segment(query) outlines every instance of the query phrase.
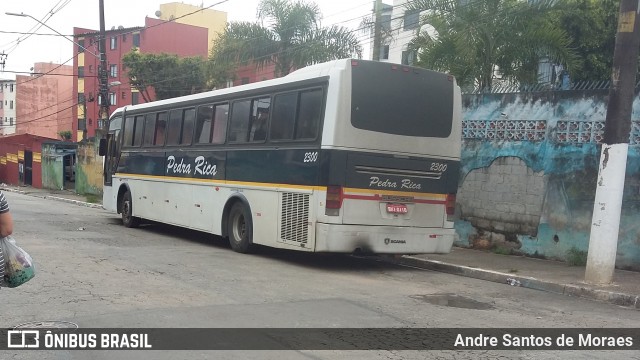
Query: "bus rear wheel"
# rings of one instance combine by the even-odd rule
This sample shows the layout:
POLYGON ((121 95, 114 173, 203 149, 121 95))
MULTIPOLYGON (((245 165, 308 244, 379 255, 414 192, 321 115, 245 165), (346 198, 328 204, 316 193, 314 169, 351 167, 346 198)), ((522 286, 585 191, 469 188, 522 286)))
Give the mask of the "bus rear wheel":
POLYGON ((236 202, 230 209, 227 226, 227 231, 231 248, 235 251, 241 253, 247 253, 251 251, 253 246, 252 237, 252 219, 247 207, 242 202, 236 202))
POLYGON ((140 222, 140 218, 133 216, 132 207, 132 202, 131 193, 128 191, 126 191, 123 197, 121 208, 122 221, 124 226, 130 228, 134 228, 139 226, 140 222))

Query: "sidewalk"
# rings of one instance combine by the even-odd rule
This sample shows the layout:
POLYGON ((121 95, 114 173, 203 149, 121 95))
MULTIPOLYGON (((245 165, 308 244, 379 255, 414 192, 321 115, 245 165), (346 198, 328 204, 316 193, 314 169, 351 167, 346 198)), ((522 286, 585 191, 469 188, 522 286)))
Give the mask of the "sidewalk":
POLYGON ((389 261, 403 265, 454 274, 511 285, 546 291, 570 296, 574 296, 603 301, 622 306, 640 309, 640 272, 628 271, 616 269, 614 275, 613 284, 607 285, 592 285, 584 282, 585 267, 570 266, 563 262, 531 258, 522 256, 502 255, 484 251, 454 247, 450 254, 437 254, 406 256, 396 257, 389 261))
MULTIPOLYGON (((502 255, 484 251, 454 247, 450 254, 438 254, 390 257, 380 257, 381 260, 408 266, 443 272, 490 281, 516 286, 608 302, 616 305, 640 309, 640 272, 616 270, 613 284, 601 286, 584 283, 584 267, 570 266, 563 262, 508 255, 502 255)), ((86 197, 67 190, 55 190, 8 186, 0 183, 0 190, 18 193, 95 208, 102 208, 101 203, 88 203, 86 197)))
POLYGON ((87 196, 77 194, 73 191, 69 190, 40 189, 27 186, 14 186, 12 185, 0 184, 0 190, 6 192, 14 192, 42 198, 76 204, 77 205, 95 208, 102 208, 101 201, 102 201, 101 197, 97 197, 97 203, 91 203, 87 201, 87 196))

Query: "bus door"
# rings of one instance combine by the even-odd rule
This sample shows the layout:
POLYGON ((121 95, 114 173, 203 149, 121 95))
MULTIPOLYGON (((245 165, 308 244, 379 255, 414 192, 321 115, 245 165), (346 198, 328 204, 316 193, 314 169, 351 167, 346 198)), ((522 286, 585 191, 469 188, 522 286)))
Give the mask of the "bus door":
POLYGON ((117 169, 120 151, 118 138, 119 139, 120 130, 122 123, 122 117, 119 116, 112 119, 110 122, 109 130, 106 136, 106 139, 101 139, 100 146, 100 155, 104 156, 104 185, 111 186, 112 184, 112 178, 117 169))

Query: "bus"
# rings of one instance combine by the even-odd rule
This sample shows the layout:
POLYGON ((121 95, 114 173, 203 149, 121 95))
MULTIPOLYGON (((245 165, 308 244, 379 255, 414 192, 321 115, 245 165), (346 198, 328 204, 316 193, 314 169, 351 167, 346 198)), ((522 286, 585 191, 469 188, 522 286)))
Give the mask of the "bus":
POLYGON ((233 251, 248 252, 256 245, 313 252, 392 254, 449 253, 455 236, 453 219, 460 168, 461 136, 461 94, 453 76, 420 68, 390 63, 350 59, 342 59, 301 68, 281 78, 175 98, 118 108, 110 117, 108 135, 100 142, 100 154, 105 155, 103 205, 106 210, 121 214, 123 226, 136 228, 145 219, 214 234, 228 239, 233 251))

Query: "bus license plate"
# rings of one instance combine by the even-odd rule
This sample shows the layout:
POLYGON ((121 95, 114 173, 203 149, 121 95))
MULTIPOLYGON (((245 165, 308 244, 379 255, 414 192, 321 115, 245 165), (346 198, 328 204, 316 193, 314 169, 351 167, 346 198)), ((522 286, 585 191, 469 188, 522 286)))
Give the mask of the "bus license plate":
POLYGON ((404 214, 408 213, 408 209, 406 205, 402 204, 387 204, 387 212, 389 213, 404 214))

